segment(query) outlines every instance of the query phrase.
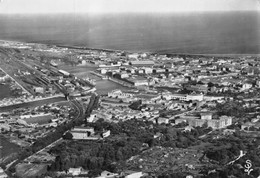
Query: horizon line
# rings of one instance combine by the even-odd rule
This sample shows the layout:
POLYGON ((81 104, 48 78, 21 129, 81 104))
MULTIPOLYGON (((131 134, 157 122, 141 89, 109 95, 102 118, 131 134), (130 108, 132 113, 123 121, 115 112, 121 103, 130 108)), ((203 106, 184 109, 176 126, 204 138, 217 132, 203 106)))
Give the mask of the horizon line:
POLYGON ((198 11, 194 10, 196 11, 150 11, 144 12, 140 11, 132 12, 134 11, 124 12, 125 11, 119 12, 48 12, 50 13, 44 12, 30 12, 22 13, 24 12, 10 13, 1 13, 0 11, 0 15, 60 15, 65 14, 70 15, 68 14, 79 15, 85 14, 89 15, 93 15, 112 14, 182 14, 201 13, 223 13, 242 12, 255 12, 260 13, 260 10, 208 10, 198 11))

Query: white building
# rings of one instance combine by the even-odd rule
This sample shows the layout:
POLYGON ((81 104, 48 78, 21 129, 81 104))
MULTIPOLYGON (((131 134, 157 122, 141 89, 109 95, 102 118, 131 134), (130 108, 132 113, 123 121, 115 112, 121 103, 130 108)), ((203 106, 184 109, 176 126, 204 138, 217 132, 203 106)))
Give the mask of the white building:
POLYGON ((81 166, 80 168, 69 168, 68 173, 69 174, 71 174, 73 176, 77 176, 81 174, 82 170, 81 166))
POLYGON ((145 74, 149 74, 153 73, 153 69, 151 68, 145 68, 143 69, 145 74))
POLYGON ((120 90, 114 90, 108 93, 108 97, 117 98, 123 99, 124 98, 132 98, 133 96, 133 94, 128 93, 124 93, 120 90))
POLYGON ((39 93, 44 94, 45 90, 43 87, 33 87, 35 93, 39 93))
POLYGON ((100 72, 102 74, 106 74, 107 73, 107 69, 101 69, 100 72))
POLYGON ((129 174, 124 177, 126 178, 140 178, 144 175, 143 174, 142 172, 132 172, 134 173, 129 173, 129 174))
POLYGON ((130 76, 126 73, 121 73, 121 76, 119 77, 124 78, 128 78, 130 76))
POLYGON ((148 86, 148 80, 145 78, 141 77, 137 77, 135 78, 129 78, 126 80, 130 83, 135 86, 148 86))
POLYGON ((69 73, 68 72, 63 70, 59 70, 58 72, 65 76, 69 76, 71 74, 69 73))
POLYGON ((246 84, 243 84, 241 89, 242 91, 247 90, 251 88, 252 88, 252 84, 248 83, 244 83, 246 84))
POLYGON ((139 55, 138 53, 132 53, 134 54, 130 54, 129 53, 128 58, 137 59, 138 59, 139 55))
POLYGON ((99 138, 93 137, 91 136, 93 136, 95 132, 94 133, 94 128, 84 127, 75 127, 75 128, 71 130, 71 134, 73 135, 73 139, 94 139, 94 138, 98 139, 99 138))
POLYGON ((193 100, 202 101, 204 96, 205 95, 200 94, 198 95, 187 95, 186 98, 187 102, 188 101, 192 100, 193 102, 193 100))
POLYGON ((87 118, 87 122, 93 122, 96 116, 95 114, 91 114, 90 117, 87 118))
POLYGON ((169 122, 169 118, 160 117, 155 119, 155 124, 157 121, 157 124, 168 124, 169 122))
POLYGON ((152 70, 156 73, 162 73, 167 71, 164 69, 159 68, 152 70))
POLYGON ((201 113, 200 113, 202 121, 203 120, 211 120, 212 118, 212 113, 208 112, 203 112, 201 113))
POLYGON ((173 99, 178 99, 182 101, 193 101, 197 100, 198 101, 202 101, 204 97, 205 96, 201 94, 197 95, 191 95, 177 94, 171 94, 167 97, 169 98, 170 97, 173 99))
POLYGON ((109 136, 110 136, 111 132, 109 129, 108 131, 106 131, 102 133, 102 137, 105 138, 109 136))
POLYGON ((98 178, 113 178, 118 177, 118 174, 116 173, 112 173, 107 171, 103 171, 99 177, 95 177, 98 178))
POLYGON ((6 174, 2 168, 0 166, 0 178, 8 178, 7 174, 6 174))
POLYGON ((227 116, 221 116, 219 119, 219 120, 214 119, 210 120, 208 120, 207 125, 208 123, 208 127, 212 127, 214 129, 219 129, 224 128, 230 125, 232 125, 232 118, 227 116))

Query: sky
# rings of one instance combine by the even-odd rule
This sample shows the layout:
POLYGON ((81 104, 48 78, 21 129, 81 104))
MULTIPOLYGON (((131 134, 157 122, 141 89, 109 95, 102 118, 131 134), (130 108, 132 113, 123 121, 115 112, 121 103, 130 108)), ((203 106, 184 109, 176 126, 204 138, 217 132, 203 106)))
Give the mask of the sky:
POLYGON ((170 12, 192 12, 215 11, 260 11, 260 0, 0 0, 0 14, 22 14, 63 13, 137 13, 150 13, 157 12, 161 13, 170 12))

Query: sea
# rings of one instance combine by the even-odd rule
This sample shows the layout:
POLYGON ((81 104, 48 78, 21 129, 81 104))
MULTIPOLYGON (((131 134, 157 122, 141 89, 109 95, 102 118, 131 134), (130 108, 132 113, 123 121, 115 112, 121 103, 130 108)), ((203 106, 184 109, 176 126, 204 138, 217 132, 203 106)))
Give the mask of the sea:
POLYGON ((102 14, 56 14, 48 15, 44 14, 40 15, 0 15, 0 39, 27 42, 80 46, 91 48, 111 49, 142 52, 177 53, 210 54, 260 54, 260 12, 248 11, 250 12, 208 12, 186 13, 142 13, 102 14))

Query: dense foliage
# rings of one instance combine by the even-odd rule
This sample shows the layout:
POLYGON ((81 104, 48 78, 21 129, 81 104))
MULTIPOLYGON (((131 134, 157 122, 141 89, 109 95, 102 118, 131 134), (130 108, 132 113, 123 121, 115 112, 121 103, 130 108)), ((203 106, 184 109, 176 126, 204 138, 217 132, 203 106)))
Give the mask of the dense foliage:
POLYGON ((198 137, 211 131, 211 129, 204 127, 198 127, 190 132, 186 132, 179 128, 169 125, 157 125, 147 121, 144 122, 134 119, 123 122, 115 123, 110 123, 99 120, 95 123, 89 123, 88 126, 94 127, 96 132, 103 129, 110 130, 112 135, 105 140, 101 141, 69 141, 52 149, 51 152, 57 155, 56 160, 49 169, 53 171, 62 170, 67 170, 71 167, 82 167, 89 170, 103 170, 116 171, 117 169, 115 162, 123 161, 139 153, 143 150, 155 146, 159 146, 185 148, 194 145, 199 144, 198 137), (159 133, 160 133, 158 137, 153 137, 159 133))
POLYGON ((244 117, 246 116, 248 112, 255 112, 254 108, 247 108, 243 106, 244 104, 243 102, 233 101, 228 101, 223 104, 217 104, 216 108, 218 115, 222 115, 233 116, 239 118, 244 117))
POLYGON ((142 143, 133 139, 110 142, 82 141, 84 142, 73 141, 69 142, 69 146, 65 143, 62 144, 51 150, 51 152, 58 155, 55 160, 55 162, 51 165, 50 170, 56 171, 59 170, 67 170, 72 167, 82 167, 88 170, 100 170, 97 172, 101 172, 103 170, 115 171, 115 167, 113 166, 113 162, 127 159, 136 154, 139 153, 142 143))
POLYGON ((212 146, 205 151, 205 155, 210 159, 217 162, 220 166, 215 173, 210 173, 211 177, 227 177, 233 175, 237 177, 256 177, 260 175, 260 152, 259 148, 260 142, 260 138, 246 137, 240 134, 235 134, 227 137, 228 138, 224 138, 217 140, 212 140, 212 146), (247 160, 250 160, 252 163, 252 168, 253 170, 250 175, 246 175, 244 166, 247 160), (240 154, 240 150, 246 153, 243 157, 236 161, 232 164, 228 165, 231 160, 235 160, 240 154))

